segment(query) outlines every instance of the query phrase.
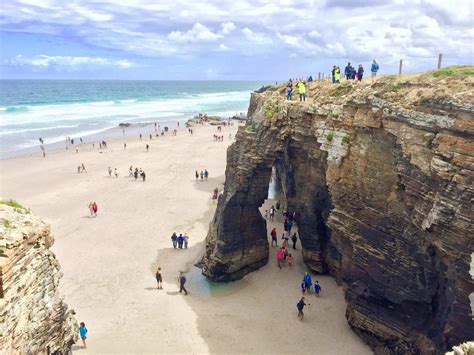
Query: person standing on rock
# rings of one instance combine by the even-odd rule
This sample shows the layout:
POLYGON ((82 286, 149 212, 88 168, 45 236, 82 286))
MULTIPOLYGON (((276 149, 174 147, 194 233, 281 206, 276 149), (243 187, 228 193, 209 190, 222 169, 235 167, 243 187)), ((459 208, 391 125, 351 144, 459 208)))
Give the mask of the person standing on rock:
POLYGON ((181 294, 184 290, 186 296, 188 293, 185 287, 186 280, 187 282, 185 275, 184 277, 184 273, 180 272, 179 281, 180 285, 180 289, 179 291, 181 294))
POLYGON ((156 272, 157 288, 158 290, 162 289, 162 280, 161 267, 158 267, 157 271, 156 272))
POLYGON ((88 347, 86 345, 87 333, 88 331, 86 327, 84 322, 82 322, 80 323, 79 332, 80 336, 83 343, 83 347, 84 349, 88 347))
POLYGON ((359 82, 363 79, 364 69, 362 65, 363 64, 359 64, 357 72, 357 78, 359 82))
POLYGON ((376 76, 379 69, 379 66, 375 59, 374 59, 372 64, 371 66, 372 81, 373 83, 376 78, 376 76))
POLYGON ((301 80, 300 80, 297 85, 298 86, 299 100, 300 101, 305 101, 306 99, 306 90, 305 83, 301 80))
MULTIPOLYGON (((298 316, 302 322, 304 318, 304 314, 303 310, 305 305, 307 305, 305 302, 305 297, 302 297, 298 303, 297 304, 298 316)), ((309 305, 311 304, 307 304, 309 305)))
POLYGON ((297 240, 298 239, 297 236, 296 231, 291 238, 293 245, 293 249, 296 250, 296 246, 297 240))
POLYGON ((176 232, 174 232, 171 237, 172 243, 175 250, 177 246, 177 237, 176 232))

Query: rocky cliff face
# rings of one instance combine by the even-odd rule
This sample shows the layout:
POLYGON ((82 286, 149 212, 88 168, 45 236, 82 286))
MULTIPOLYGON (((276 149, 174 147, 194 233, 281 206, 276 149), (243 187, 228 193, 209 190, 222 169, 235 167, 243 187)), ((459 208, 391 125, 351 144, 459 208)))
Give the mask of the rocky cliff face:
POLYGON ((311 83, 308 89, 310 98, 304 103, 284 101, 284 87, 274 87, 262 93, 252 94, 248 115, 251 121, 237 133, 237 140, 228 150, 225 188, 209 230, 206 251, 202 261, 203 273, 213 280, 235 280, 265 264, 269 258, 266 225, 258 210, 267 196, 271 170, 274 166, 281 181, 284 207, 297 212, 298 225, 305 263, 315 272, 332 274, 343 284, 348 305, 346 315, 350 326, 372 346, 376 353, 439 353, 456 344, 474 338, 474 329, 468 295, 474 288, 469 272, 471 254, 474 250, 473 223, 474 177, 474 78, 457 69, 445 76, 440 72, 402 78, 386 77, 371 85, 347 82, 337 85, 326 83, 311 83))
POLYGON ((77 339, 77 325, 74 317, 57 292, 58 284, 61 277, 60 267, 54 255, 49 249, 53 242, 49 227, 37 217, 33 215, 27 210, 19 206, 11 207, 0 203, 0 348, 4 354, 40 354, 45 353, 67 354, 77 339))

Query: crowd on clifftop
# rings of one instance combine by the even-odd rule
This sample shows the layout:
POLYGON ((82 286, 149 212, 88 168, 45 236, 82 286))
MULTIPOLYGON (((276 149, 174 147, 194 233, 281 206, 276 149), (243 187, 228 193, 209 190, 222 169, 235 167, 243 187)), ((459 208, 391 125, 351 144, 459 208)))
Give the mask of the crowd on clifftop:
MULTIPOLYGON (((306 81, 302 78, 298 79, 294 78, 290 78, 287 83, 286 92, 287 96, 287 100, 292 101, 293 99, 293 88, 295 87, 298 91, 299 101, 306 101, 306 81)), ((359 64, 357 70, 351 64, 349 61, 344 70, 344 75, 347 80, 355 80, 362 81, 364 74, 364 69, 362 64, 359 64)), ((331 81, 334 85, 340 83, 341 79, 341 71, 339 65, 334 65, 331 71, 331 81)), ((379 65, 375 59, 374 59, 371 66, 371 76, 372 82, 376 79, 377 73, 379 69, 379 65)), ((312 75, 306 80, 309 82, 313 81, 312 75)))

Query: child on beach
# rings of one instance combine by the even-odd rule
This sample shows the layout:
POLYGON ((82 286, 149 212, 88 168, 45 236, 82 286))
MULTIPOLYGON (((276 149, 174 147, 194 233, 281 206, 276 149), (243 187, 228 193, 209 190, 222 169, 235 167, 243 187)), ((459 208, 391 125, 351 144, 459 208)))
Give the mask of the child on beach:
POLYGON ((112 173, 112 169, 109 165, 108 170, 109 177, 111 177, 112 173))
POLYGON ((293 258, 291 253, 290 253, 287 258, 287 262, 290 267, 292 266, 292 264, 293 258))
POLYGON ((305 274, 303 278, 303 281, 306 285, 306 290, 310 291, 312 284, 311 276, 307 273, 309 272, 305 272, 305 274))
POLYGON ((304 315, 303 310, 305 305, 311 305, 305 303, 305 297, 302 297, 298 303, 297 302, 298 316, 299 317, 302 322, 304 318, 304 315))
POLYGON ((306 283, 303 281, 301 284, 301 288, 303 296, 306 292, 306 283))
POLYGON ((86 346, 87 332, 88 332, 84 322, 81 322, 80 325, 79 329, 79 333, 83 343, 83 348, 84 348, 88 347, 86 346))
POLYGON ((277 264, 280 269, 282 268, 282 264, 284 260, 284 250, 283 248, 279 248, 277 252, 277 264))
POLYGON ((321 286, 320 286, 318 281, 315 281, 314 286, 314 290, 317 298, 318 297, 319 297, 321 290, 321 286))
POLYGON ((162 289, 162 278, 161 269, 159 266, 156 273, 157 287, 157 289, 162 289))

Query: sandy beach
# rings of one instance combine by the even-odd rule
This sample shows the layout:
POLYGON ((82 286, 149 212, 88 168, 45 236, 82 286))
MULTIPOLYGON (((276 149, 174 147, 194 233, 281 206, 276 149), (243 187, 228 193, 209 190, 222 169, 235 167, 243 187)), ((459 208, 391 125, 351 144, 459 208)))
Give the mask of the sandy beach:
MULTIPOLYGON (((293 253, 294 263, 291 269, 286 265, 281 271, 276 266, 276 248, 271 248, 270 262, 264 267, 233 284, 216 285, 207 281, 193 265, 203 251, 205 238, 216 204, 211 198, 214 188, 223 189, 227 147, 232 141, 237 129, 235 125, 221 129, 225 142, 215 142, 212 135, 218 133, 215 126, 196 127, 192 136, 182 127, 176 137, 170 134, 151 140, 126 137, 127 149, 123 150, 123 137, 110 140, 108 149, 100 150, 89 143, 79 147, 79 154, 73 149, 49 152, 44 160, 39 154, 1 160, 1 196, 5 199, 13 199, 30 208, 50 224, 55 238, 53 249, 61 265, 64 275, 60 285, 60 290, 69 306, 75 310, 78 321, 84 321, 89 331, 86 350, 78 343, 72 348, 75 353, 237 353, 370 354, 370 349, 350 330, 345 318, 345 303, 342 288, 337 286, 333 278, 325 276, 317 277, 322 287, 322 297, 308 296, 304 323, 297 318, 296 304, 301 296, 299 287, 305 268, 299 251, 293 253), (174 250, 169 237, 173 232, 190 234, 189 249, 174 250), (177 279, 179 269, 187 271, 189 296, 180 295, 177 279), (146 182, 129 177, 128 169, 131 165, 146 171, 146 182), (162 268, 164 280, 163 290, 156 290, 155 272, 158 265, 162 268), (195 181, 194 171, 205 169, 210 173, 209 181, 195 181), (97 201, 99 210, 96 218, 89 218, 88 203, 97 201), (108 166, 119 171, 118 178, 108 176, 108 166), (83 163, 88 173, 77 173, 77 166, 83 163), (148 153, 144 147, 147 143, 151 146, 148 153)), ((280 217, 269 223, 268 232, 276 225, 280 236, 283 229, 280 217)))

